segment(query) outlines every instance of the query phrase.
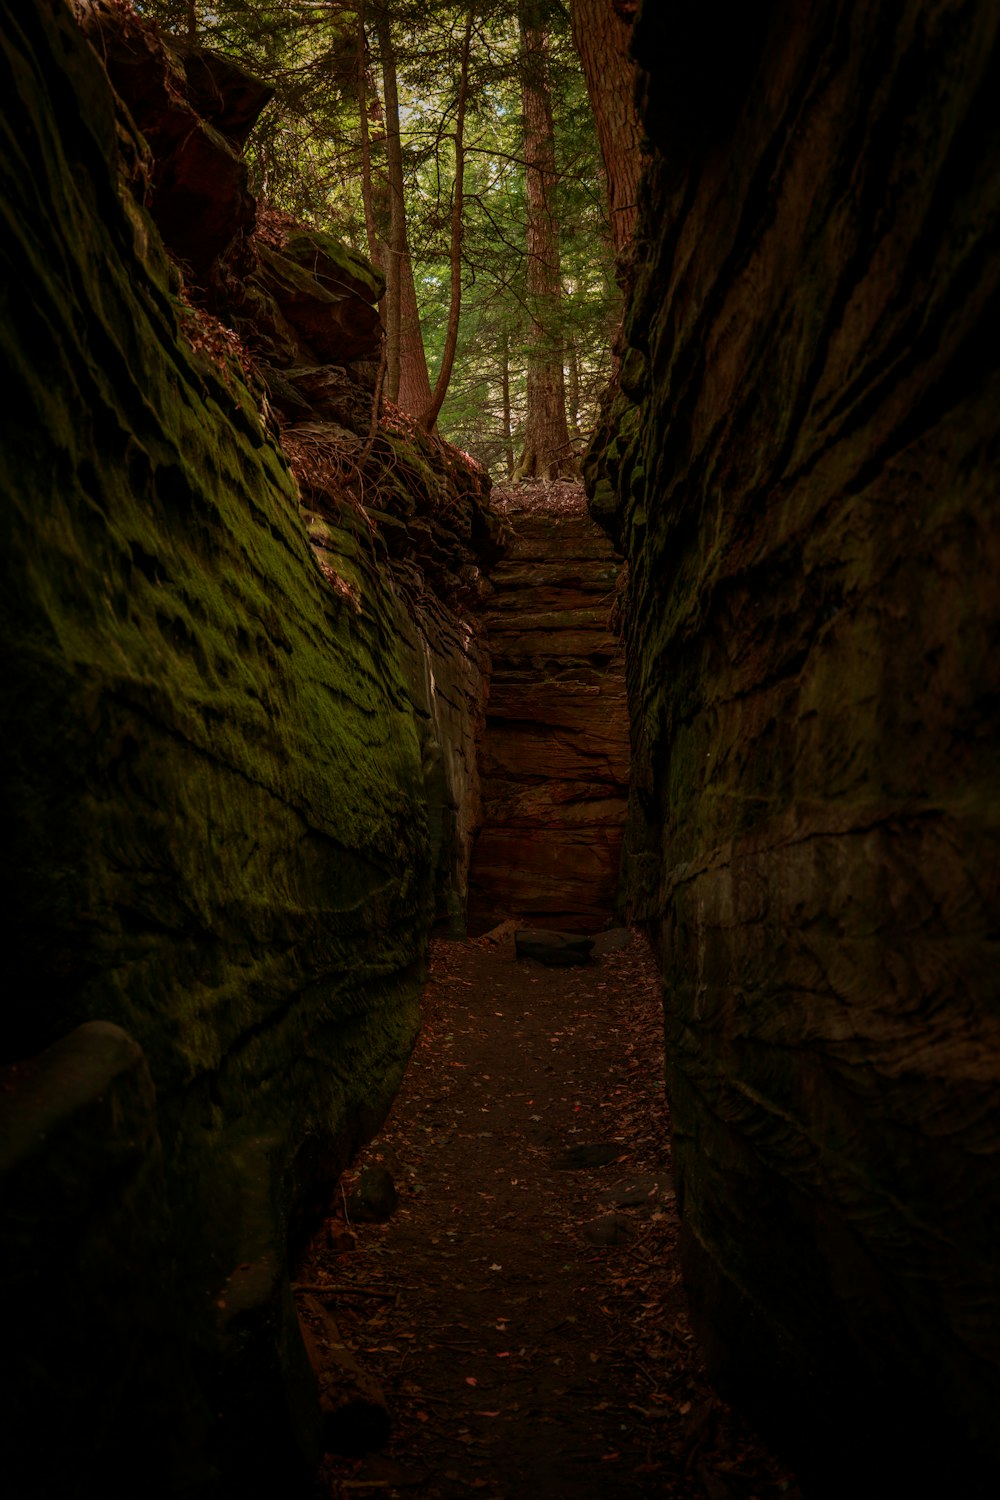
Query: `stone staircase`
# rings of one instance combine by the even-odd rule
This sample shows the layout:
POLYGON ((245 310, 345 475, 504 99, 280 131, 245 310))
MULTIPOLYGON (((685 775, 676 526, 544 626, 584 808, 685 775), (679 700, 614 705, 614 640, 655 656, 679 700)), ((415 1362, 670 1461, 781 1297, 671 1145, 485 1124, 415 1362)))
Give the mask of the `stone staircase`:
POLYGON ((512 492, 507 517, 514 534, 513 546, 491 576, 496 592, 484 619, 492 667, 485 735, 479 758, 484 820, 472 855, 468 920, 474 933, 510 917, 543 926, 593 931, 610 923, 617 882, 627 799, 629 748, 623 647, 611 624, 621 563, 606 537, 587 515, 581 486, 557 486, 557 509, 539 509, 548 493, 531 485, 512 492))

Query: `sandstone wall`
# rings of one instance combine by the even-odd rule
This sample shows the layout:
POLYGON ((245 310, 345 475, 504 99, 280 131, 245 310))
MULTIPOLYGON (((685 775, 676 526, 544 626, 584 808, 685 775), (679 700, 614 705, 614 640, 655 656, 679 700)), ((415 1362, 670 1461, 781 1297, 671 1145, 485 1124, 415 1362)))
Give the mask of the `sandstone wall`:
POLYGON ((817 1491, 884 1494, 907 1473, 991 1494, 997 1478, 1000 1386, 1000 1023, 998 789, 1000 558, 997 493, 1000 12, 989 3, 828 4, 713 10, 645 5, 636 32, 654 151, 647 179, 620 397, 587 463, 595 509, 620 539, 629 561, 628 678, 635 753, 627 862, 630 906, 652 927, 662 956, 675 1153, 691 1298, 713 1366, 792 1442, 817 1491))
MULTIPOLYGON (((475 804, 474 770, 429 778, 426 725, 444 722, 433 672, 409 673, 414 651, 435 662, 481 587, 477 565, 497 540, 482 481, 433 443, 430 452, 389 431, 368 442, 378 336, 376 273, 326 239, 292 237, 265 256, 247 238, 254 214, 237 148, 268 92, 208 54, 165 54, 139 31, 97 33, 109 68, 150 112, 141 138, 62 0, 39 0, 0 19, 7 96, 2 128, 4 234, 0 240, 3 510, 0 981, 4 1075, 0 1112, 6 1214, 0 1227, 6 1464, 22 1495, 247 1493, 266 1482, 289 1494, 308 1482, 317 1440, 315 1400, 287 1289, 288 1245, 389 1105, 414 1037, 428 929, 465 875, 441 809, 475 804), (270 357, 271 412, 246 384, 213 308, 270 357), (302 475, 297 487, 276 438, 276 403, 296 409, 302 475), (158 229, 187 261, 187 288, 165 255, 158 229), (198 124, 199 78, 217 113, 198 124), (373 530, 360 502, 378 498, 385 513, 373 530), (331 461, 368 490, 337 484, 331 461), (398 570, 392 555, 423 539, 398 570)), ((456 713, 478 712, 475 683, 456 713)), ((89 24, 104 25, 109 8, 87 7, 89 24)))
POLYGON ((301 226, 285 214, 258 206, 248 191, 242 146, 273 91, 228 59, 174 35, 161 36, 138 16, 104 0, 96 0, 81 13, 85 29, 149 151, 142 163, 146 204, 175 264, 184 270, 184 333, 198 346, 237 348, 254 378, 258 402, 293 469, 315 557, 334 591, 355 606, 370 593, 373 569, 392 609, 392 654, 398 655, 418 734, 430 840, 434 915, 457 931, 463 929, 469 857, 481 811, 475 741, 481 729, 485 682, 478 611, 489 590, 484 574, 503 552, 499 519, 489 506, 490 477, 476 464, 384 401, 373 423, 382 334, 376 305, 385 280, 369 262, 325 231, 301 226))

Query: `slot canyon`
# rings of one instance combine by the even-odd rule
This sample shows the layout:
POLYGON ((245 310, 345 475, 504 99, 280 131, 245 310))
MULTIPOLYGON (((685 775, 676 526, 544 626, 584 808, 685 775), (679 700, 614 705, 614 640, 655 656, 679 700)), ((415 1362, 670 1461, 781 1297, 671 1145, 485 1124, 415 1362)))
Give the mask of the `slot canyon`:
MULTIPOLYGON (((427 239, 460 246, 465 95, 502 85, 468 69, 478 35, 576 35, 579 115, 590 40, 611 26, 641 135, 639 196, 603 324, 593 420, 563 422, 575 459, 548 473, 465 452, 437 409, 409 407, 385 353, 407 319, 393 249, 267 202, 252 145, 272 109, 273 84, 194 31, 241 8, 106 0, 27 0, 3 10, 2 631, 2 1030, 0 1266, 6 1492, 18 1500, 381 1495, 496 1500, 994 1495, 1000 1482, 1000 117, 1000 9, 989 0, 769 0, 758 6, 673 0, 272 6, 334 28, 367 153, 385 124, 353 49, 377 37, 382 63, 447 22, 460 83, 440 133, 456 164, 427 239), (330 1438, 333 1380, 366 1394, 370 1437, 330 1438), (363 1194, 389 1176, 385 1211, 363 1194)), ((539 390, 543 253, 533 253, 531 160, 525 168, 525 403, 539 390)), ((457 363, 501 349, 487 301, 457 363)), ((514 253, 500 242, 465 278, 465 296, 514 253)), ((448 277, 439 273, 437 331, 447 372, 448 277)), ((601 189, 615 211, 613 151, 602 141, 601 189)), ((512 436, 506 327, 502 332, 505 444, 512 436)), ((487 193, 471 147, 467 202, 487 193)), ((521 66, 527 141, 535 75, 521 66)))

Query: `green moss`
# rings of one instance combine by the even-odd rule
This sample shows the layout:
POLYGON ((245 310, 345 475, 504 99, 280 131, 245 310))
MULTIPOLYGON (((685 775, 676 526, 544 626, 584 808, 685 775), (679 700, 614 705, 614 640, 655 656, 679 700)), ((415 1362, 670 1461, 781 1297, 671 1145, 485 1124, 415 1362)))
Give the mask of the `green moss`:
POLYGON ((389 473, 398 471, 400 487, 405 491, 421 493, 425 496, 445 498, 442 476, 419 450, 419 441, 413 442, 409 437, 383 430, 379 438, 390 447, 389 473))
POLYGON ((368 260, 324 231, 311 230, 298 232, 290 236, 285 246, 285 255, 323 282, 349 288, 373 303, 377 302, 385 292, 385 277, 368 260))
POLYGON ((9 160, 11 204, 0 254, 6 300, 0 358, 10 390, 2 450, 4 587, 0 607, 4 645, 2 774, 5 853, 2 966, 7 1056, 27 1055, 90 1017, 118 1021, 143 1045, 155 1080, 174 1200, 183 1205, 190 1252, 224 1271, 231 1232, 215 1207, 244 1137, 272 1133, 276 1202, 304 1137, 348 1144, 384 1108, 416 1028, 415 1010, 432 896, 418 741, 393 639, 391 607, 374 570, 346 560, 364 591, 360 613, 331 590, 312 561, 294 486, 239 377, 197 360, 177 334, 166 264, 151 226, 115 177, 111 105, 100 64, 78 40, 55 46, 32 14, 30 45, 50 60, 53 95, 45 93, 21 33, 5 31, 7 60, 28 122, 9 160), (70 87, 54 59, 71 59, 70 87))

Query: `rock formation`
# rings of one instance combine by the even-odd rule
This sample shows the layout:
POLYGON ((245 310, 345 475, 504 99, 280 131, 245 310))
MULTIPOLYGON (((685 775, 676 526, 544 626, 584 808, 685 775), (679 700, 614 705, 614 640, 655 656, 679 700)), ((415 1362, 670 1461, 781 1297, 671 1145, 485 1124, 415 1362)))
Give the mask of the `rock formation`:
POLYGON ((605 537, 585 513, 578 486, 554 485, 555 502, 528 486, 514 492, 521 503, 506 512, 512 528, 510 551, 493 573, 494 592, 484 616, 491 662, 491 683, 481 761, 483 824, 472 857, 469 919, 484 927, 516 914, 545 926, 595 930, 609 924, 617 886, 628 782, 628 734, 622 645, 613 624, 621 564, 605 537))
POLYGON ((371 421, 378 360, 377 273, 327 237, 272 220, 258 233, 239 148, 269 92, 230 63, 196 49, 166 48, 123 7, 79 6, 95 51, 62 0, 4 10, 0 34, 12 105, 5 122, 2 331, 4 532, 2 812, 5 854, 2 941, 5 1217, 0 1242, 6 1358, 7 1464, 23 1495, 229 1494, 278 1475, 282 1494, 309 1480, 319 1434, 319 1406, 287 1291, 287 1250, 353 1150, 385 1114, 413 1041, 427 934, 437 911, 458 921, 478 797, 473 746, 484 699, 471 606, 500 544, 485 477, 446 445, 371 421))
POLYGON ((968 1494, 996 1492, 1000 1401, 998 887, 998 629, 997 419, 1000 12, 988 3, 829 4, 644 8, 636 29, 653 155, 646 182, 620 397, 587 461, 592 502, 629 559, 628 676, 635 754, 626 864, 629 906, 651 926, 663 958, 671 1103, 690 1295, 713 1366, 793 1448, 816 1492, 885 1494, 916 1476, 968 1494))

